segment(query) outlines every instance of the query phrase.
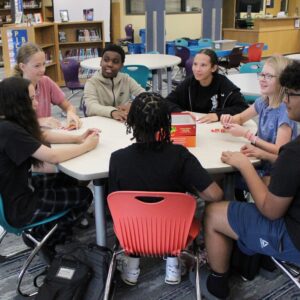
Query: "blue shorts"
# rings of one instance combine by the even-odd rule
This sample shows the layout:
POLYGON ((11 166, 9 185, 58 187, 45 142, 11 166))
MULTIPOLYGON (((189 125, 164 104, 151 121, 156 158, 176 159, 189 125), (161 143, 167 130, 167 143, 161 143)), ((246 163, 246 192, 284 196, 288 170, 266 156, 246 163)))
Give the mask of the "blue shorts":
POLYGON ((246 203, 234 201, 230 201, 228 208, 227 217, 230 225, 233 230, 239 237, 237 243, 241 251, 248 255, 252 255, 258 253, 274 257, 280 260, 284 260, 296 264, 300 264, 300 251, 295 247, 288 234, 286 228, 285 223, 283 218, 278 219, 273 221, 268 219, 261 214, 253 203, 246 203))

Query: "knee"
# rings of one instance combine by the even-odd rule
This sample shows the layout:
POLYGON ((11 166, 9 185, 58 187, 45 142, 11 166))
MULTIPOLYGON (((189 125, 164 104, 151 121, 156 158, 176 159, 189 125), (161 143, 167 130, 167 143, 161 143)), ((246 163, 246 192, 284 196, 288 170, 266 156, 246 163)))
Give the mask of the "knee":
POLYGON ((218 227, 224 218, 227 218, 227 211, 228 203, 227 201, 223 201, 221 202, 217 202, 211 203, 206 207, 204 217, 204 223, 206 230, 214 229, 218 227))

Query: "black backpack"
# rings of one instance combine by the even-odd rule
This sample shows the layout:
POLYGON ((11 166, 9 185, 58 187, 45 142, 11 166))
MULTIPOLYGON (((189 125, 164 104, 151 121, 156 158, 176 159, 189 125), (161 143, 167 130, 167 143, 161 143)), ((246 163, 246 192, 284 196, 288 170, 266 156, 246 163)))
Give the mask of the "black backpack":
POLYGON ((92 244, 87 245, 80 243, 73 243, 75 244, 66 245, 55 258, 48 270, 43 285, 39 288, 39 292, 35 299, 39 300, 101 300, 103 297, 106 279, 111 256, 111 251, 107 248, 92 244))

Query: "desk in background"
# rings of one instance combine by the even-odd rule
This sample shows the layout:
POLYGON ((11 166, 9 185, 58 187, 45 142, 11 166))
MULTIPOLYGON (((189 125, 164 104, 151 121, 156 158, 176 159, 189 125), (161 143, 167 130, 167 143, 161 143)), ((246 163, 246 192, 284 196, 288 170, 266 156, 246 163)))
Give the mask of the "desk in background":
MULTIPOLYGON (((126 55, 124 65, 145 65, 152 72, 153 78, 152 77, 153 83, 153 91, 155 92, 159 91, 158 85, 158 74, 161 70, 166 69, 167 71, 168 95, 172 90, 172 68, 180 63, 181 59, 177 56, 161 54, 129 54, 131 55, 126 55)), ((100 68, 101 56, 96 58, 92 58, 81 61, 81 67, 92 70, 99 70, 100 68)))
MULTIPOLYGON (((132 143, 130 139, 132 135, 126 135, 126 128, 124 124, 109 118, 101 117, 82 118, 83 124, 82 129, 69 133, 76 134, 82 133, 86 128, 97 128, 101 129, 99 144, 95 149, 78 157, 69 160, 58 165, 59 170, 79 180, 93 180, 94 188, 95 210, 96 237, 98 245, 106 245, 105 200, 104 195, 103 180, 108 177, 109 163, 111 153, 132 143)), ((222 151, 230 150, 231 151, 239 151, 242 145, 246 143, 245 139, 234 137, 225 133, 217 133, 210 131, 215 128, 222 128, 221 124, 218 122, 209 124, 197 124, 197 136, 196 143, 197 147, 189 149, 197 158, 205 169, 211 174, 222 173, 230 174, 235 169, 230 166, 222 163, 220 159, 222 151)), ((249 121, 244 124, 255 134, 257 127, 254 121, 249 121)), ((232 180, 233 176, 227 176, 228 188, 233 192, 234 183, 232 180)), ((258 160, 252 160, 253 164, 259 162, 258 160)), ((61 145, 53 145, 53 147, 58 147, 61 145)))

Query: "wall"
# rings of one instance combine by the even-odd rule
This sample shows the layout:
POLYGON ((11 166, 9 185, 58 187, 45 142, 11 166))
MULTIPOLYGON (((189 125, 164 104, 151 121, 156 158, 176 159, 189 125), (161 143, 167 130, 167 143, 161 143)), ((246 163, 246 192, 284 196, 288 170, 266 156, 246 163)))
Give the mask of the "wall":
MULTIPOLYGON (((178 14, 166 15, 165 25, 166 27, 166 41, 173 40, 177 38, 184 37, 197 38, 201 37, 202 29, 202 16, 199 12, 198 14, 178 14)), ((139 29, 145 28, 145 15, 125 15, 125 0, 114 0, 112 2, 120 2, 120 27, 121 37, 125 37, 125 25, 131 23, 135 31, 135 42, 140 42, 139 33, 139 29)), ((119 36, 114 38, 120 38, 119 36)))
POLYGON ((105 41, 108 42, 110 41, 110 0, 86 0, 82 1, 66 0, 63 1, 59 0, 53 0, 54 14, 54 20, 60 23, 60 19, 59 10, 68 10, 69 18, 70 21, 84 21, 83 14, 83 9, 87 9, 92 8, 94 9, 94 21, 104 21, 105 41))

